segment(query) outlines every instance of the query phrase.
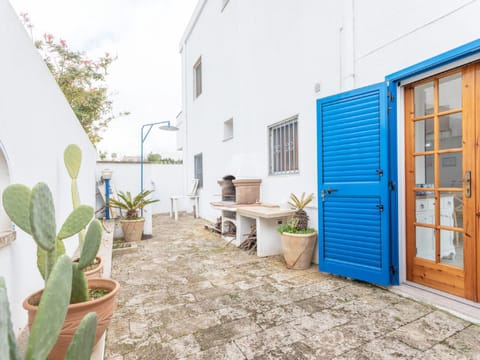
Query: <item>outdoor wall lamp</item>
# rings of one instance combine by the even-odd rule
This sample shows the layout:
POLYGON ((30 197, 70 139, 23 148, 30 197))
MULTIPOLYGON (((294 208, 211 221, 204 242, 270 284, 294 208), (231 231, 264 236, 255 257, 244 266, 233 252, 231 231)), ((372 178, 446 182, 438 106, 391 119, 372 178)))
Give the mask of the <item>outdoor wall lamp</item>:
MULTIPOLYGON (((170 121, 161 121, 163 122, 158 122, 146 124, 142 125, 141 130, 141 146, 140 169, 140 179, 141 193, 144 189, 144 149, 143 145, 149 134, 153 126, 158 125, 162 125, 158 129, 169 131, 176 131, 180 130, 176 127, 171 125, 170 121)), ((143 217, 143 208, 141 211, 143 217)))

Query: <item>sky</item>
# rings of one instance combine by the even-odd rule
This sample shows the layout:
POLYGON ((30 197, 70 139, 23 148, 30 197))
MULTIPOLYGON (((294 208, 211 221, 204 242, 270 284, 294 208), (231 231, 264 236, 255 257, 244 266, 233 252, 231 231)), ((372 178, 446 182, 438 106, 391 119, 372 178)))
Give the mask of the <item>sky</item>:
MULTIPOLYGON (((96 57, 108 53, 119 58, 111 65, 107 81, 115 112, 128 111, 130 115, 113 120, 102 135, 104 139, 97 145, 97 149, 110 153, 115 152, 120 159, 124 155, 140 155, 140 131, 143 124, 170 120, 175 124, 175 117, 182 109, 181 88, 181 57, 179 53, 179 43, 196 5, 198 0, 22 0, 9 0, 17 13, 28 13, 33 26, 33 38, 41 38, 45 32, 65 40, 71 49, 86 52, 89 57, 96 57)), ((155 126, 144 143, 144 153, 154 152, 166 154, 176 150, 176 133, 159 130, 155 126)))

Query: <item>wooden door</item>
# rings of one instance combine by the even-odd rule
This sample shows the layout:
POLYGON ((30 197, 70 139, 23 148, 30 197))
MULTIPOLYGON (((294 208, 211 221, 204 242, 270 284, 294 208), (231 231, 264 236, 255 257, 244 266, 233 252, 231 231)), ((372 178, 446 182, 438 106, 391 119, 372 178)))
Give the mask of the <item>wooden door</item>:
POLYGON ((475 122, 478 115, 478 103, 480 84, 480 65, 471 64, 423 80, 409 85, 405 89, 406 201, 406 245, 407 279, 414 282, 459 296, 476 301, 480 299, 477 292, 477 275, 476 200, 477 192, 475 186, 478 170, 474 164, 480 159, 476 145, 477 129, 475 122))

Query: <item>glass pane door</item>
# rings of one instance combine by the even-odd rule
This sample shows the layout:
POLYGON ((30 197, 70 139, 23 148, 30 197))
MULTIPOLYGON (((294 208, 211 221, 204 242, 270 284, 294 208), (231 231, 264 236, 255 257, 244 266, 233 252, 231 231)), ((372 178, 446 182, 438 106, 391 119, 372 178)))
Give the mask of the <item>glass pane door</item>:
POLYGON ((480 135, 476 124, 480 111, 478 104, 480 97, 480 64, 470 64, 457 69, 430 77, 405 87, 405 130, 406 234, 406 248, 407 280, 473 300, 480 300, 480 291, 476 281, 480 278, 480 268, 477 264, 477 252, 478 246, 476 236, 477 218, 476 201, 480 201, 475 188, 475 176, 480 173, 477 169, 476 140, 480 135))
POLYGON ((462 81, 461 71, 444 77, 435 78, 430 81, 413 86, 414 98, 414 117, 412 118, 414 131, 415 197, 415 229, 416 257, 435 262, 463 268, 463 241, 462 168, 462 81))

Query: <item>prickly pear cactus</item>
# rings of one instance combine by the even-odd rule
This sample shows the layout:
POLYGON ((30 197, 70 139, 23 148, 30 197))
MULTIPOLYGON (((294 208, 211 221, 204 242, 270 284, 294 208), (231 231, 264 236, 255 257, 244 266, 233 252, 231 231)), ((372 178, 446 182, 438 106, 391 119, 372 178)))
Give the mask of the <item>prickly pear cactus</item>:
MULTIPOLYGON (((57 258, 65 253, 65 248, 62 240, 80 232, 88 225, 94 214, 93 208, 86 205, 80 205, 72 211, 65 221, 57 236, 56 231, 55 211, 51 192, 47 185, 43 183, 39 183, 31 189, 23 185, 17 184, 9 185, 4 191, 2 197, 3 202, 6 212, 14 223, 22 229, 31 234, 38 246, 37 251, 37 265, 43 278, 47 280, 57 258)), ((99 244, 98 239, 98 233, 100 228, 100 239, 101 237, 101 225, 93 225, 91 237, 93 242, 88 248, 87 254, 90 258, 92 251, 98 251, 99 244)))
MULTIPOLYGON (((82 156, 82 152, 79 146, 75 144, 69 144, 64 151, 64 162, 68 173, 71 179, 71 195, 73 208, 76 209, 80 204, 80 199, 78 191, 77 180, 78 175, 81 165, 82 156)), ((85 231, 82 229, 79 233, 78 237, 79 241, 77 251, 81 253, 85 239, 85 231)))
POLYGON ((86 234, 84 246, 83 246, 78 265, 79 265, 79 268, 83 270, 86 267, 94 260, 100 246, 102 235, 102 226, 100 222, 96 219, 94 219, 89 226, 86 234))
POLYGON ((13 331, 13 327, 11 322, 9 306, 6 287, 3 277, 0 277, 0 359, 4 359, 21 360, 21 356, 16 343, 15 336, 13 331))
POLYGON ((80 147, 75 144, 70 144, 65 148, 64 153, 64 162, 70 177, 73 179, 77 179, 80 168, 82 157, 82 153, 80 147))
POLYGON ((30 213, 31 191, 27 186, 20 184, 12 184, 3 191, 2 198, 3 205, 8 216, 20 229, 31 235, 32 233, 30 223, 30 213))
POLYGON ((65 221, 60 230, 57 237, 62 240, 72 236, 78 233, 86 227, 92 218, 94 214, 94 209, 90 206, 84 205, 80 205, 72 211, 65 221))
POLYGON ((71 304, 90 300, 89 299, 88 288, 88 283, 85 274, 82 270, 90 264, 94 259, 98 251, 100 245, 102 234, 102 227, 100 223, 96 218, 90 224, 87 231, 84 245, 78 263, 72 263, 73 279, 73 284, 71 298, 71 304))
MULTIPOLYGON (((41 275, 44 280, 48 277, 46 271, 49 269, 46 269, 47 260, 49 255, 47 251, 43 250, 41 247, 37 246, 37 267, 41 275)), ((65 246, 62 240, 57 240, 56 245, 56 258, 60 257, 60 256, 65 254, 65 246)))
POLYGON ((83 302, 89 300, 88 287, 88 283, 85 275, 83 271, 78 268, 78 263, 72 263, 71 268, 72 266, 72 287, 71 292, 70 303, 73 304, 83 302))
POLYGON ((55 250, 56 240, 56 227, 55 212, 53 200, 53 197, 49 188, 45 183, 39 183, 32 188, 30 206, 30 221, 33 237, 37 244, 43 249, 50 252, 55 250))
POLYGON ((71 261, 69 257, 65 255, 60 257, 53 268, 50 276, 43 291, 33 325, 30 331, 30 335, 25 355, 25 359, 46 359, 50 351, 53 347, 60 332, 66 315, 69 303, 69 294, 71 290, 71 261))
MULTIPOLYGON (((24 360, 45 360, 53 347, 62 328, 68 308, 72 281, 71 280, 72 272, 71 261, 65 254, 59 258, 52 270, 51 275, 42 294, 40 302, 30 333, 24 360)), ((4 279, 0 276, 0 359, 23 360, 16 343, 11 320, 7 295, 4 279)), ((84 318, 77 329, 67 352, 65 360, 81 360, 90 358, 94 344, 97 322, 97 317, 95 313, 89 313, 84 318)))
POLYGON ((78 360, 89 359, 91 355, 93 347, 95 344, 95 338, 97 322, 97 316, 95 312, 90 312, 83 318, 78 327, 70 344, 66 354, 65 360, 78 360))

